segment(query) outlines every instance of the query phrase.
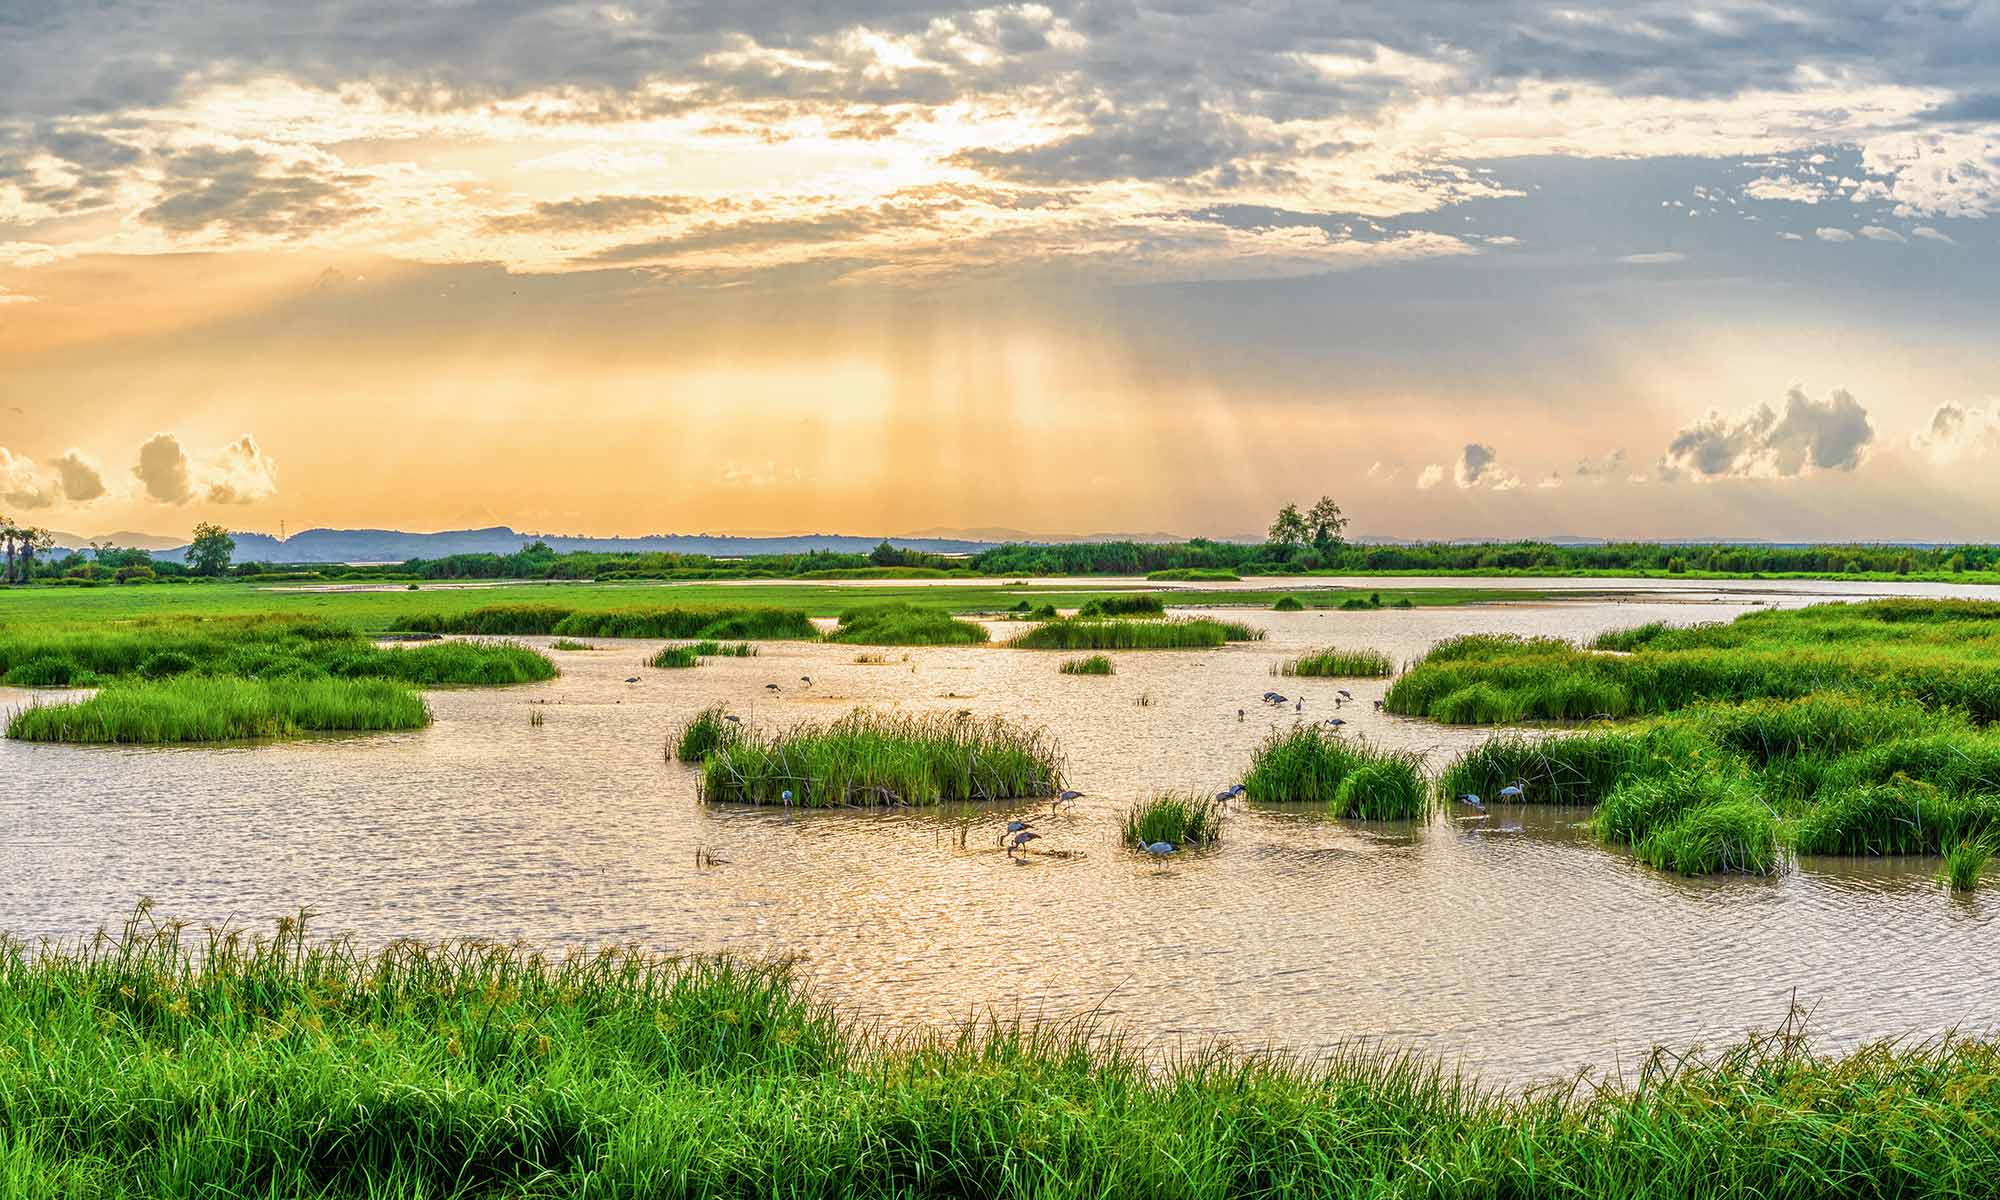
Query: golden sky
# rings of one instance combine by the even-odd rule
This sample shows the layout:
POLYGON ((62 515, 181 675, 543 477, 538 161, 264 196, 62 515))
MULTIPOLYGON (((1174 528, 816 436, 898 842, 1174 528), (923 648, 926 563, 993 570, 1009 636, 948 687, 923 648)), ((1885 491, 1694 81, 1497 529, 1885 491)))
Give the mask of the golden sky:
POLYGON ((2000 112, 1978 48, 2000 49, 2000 22, 1981 6, 1908 6, 1888 15, 1824 15, 1756 5, 1355 4, 1318 12, 1255 4, 847 5, 838 13, 738 6, 327 3, 305 19, 277 4, 233 0, 208 6, 54 6, 16 19, 0 45, 0 513, 71 532, 180 531, 205 518, 237 528, 491 525, 590 534, 769 530, 883 533, 987 525, 1056 532, 1251 533, 1283 499, 1335 494, 1369 534, 1986 538, 1997 516, 1991 213, 2000 206, 2000 112))

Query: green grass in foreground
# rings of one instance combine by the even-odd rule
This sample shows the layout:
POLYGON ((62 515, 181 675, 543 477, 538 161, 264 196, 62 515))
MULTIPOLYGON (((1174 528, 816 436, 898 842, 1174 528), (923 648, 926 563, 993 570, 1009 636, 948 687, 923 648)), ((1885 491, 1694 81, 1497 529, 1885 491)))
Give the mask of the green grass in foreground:
POLYGON ((1308 677, 1387 677, 1395 673, 1395 663, 1386 653, 1371 649, 1344 650, 1335 647, 1326 647, 1273 666, 1274 675, 1308 677))
POLYGON ((1966 839, 1947 849, 1939 873, 1940 877, 1954 892, 1969 893, 1977 888, 1983 871, 1997 849, 1993 838, 1966 839))
POLYGON ((955 618, 941 610, 921 608, 907 603, 886 603, 859 606, 843 611, 839 616, 837 629, 826 635, 826 641, 849 644, 878 645, 972 645, 988 642, 990 635, 984 626, 955 618))
POLYGON ((16 740, 89 744, 174 744, 284 738, 316 732, 369 732, 416 729, 429 725, 430 713, 421 696, 403 684, 381 679, 286 679, 263 681, 185 676, 169 680, 114 683, 82 701, 29 706, 14 713, 7 726, 7 736, 16 740))
POLYGON ((1229 642, 1263 640, 1265 631, 1237 622, 1202 617, 1159 620, 1104 620, 1067 618, 1050 621, 1013 638, 1008 644, 1016 648, 1070 650, 1128 650, 1214 648, 1229 642))
POLYGON ((1258 748, 1242 781, 1246 801, 1254 803, 1304 803, 1325 805, 1334 816, 1372 820, 1421 819, 1431 810, 1430 795, 1423 778, 1420 761, 1415 755, 1376 749, 1361 741, 1348 739, 1324 726, 1301 724, 1273 733, 1258 748))
POLYGON ((1988 1194, 2000 1171, 2000 1046, 1961 1038, 1819 1055, 1794 1026, 1702 1054, 1656 1054, 1622 1084, 1559 1083, 1520 1095, 1493 1091, 1430 1061, 1353 1045, 1304 1061, 1203 1046, 1154 1063, 1117 1031, 1088 1024, 995 1023, 886 1040, 841 1019, 787 968, 616 950, 552 960, 515 946, 399 943, 381 953, 311 940, 298 919, 265 941, 153 923, 144 913, 121 934, 48 951, 0 948, 0 1189, 22 1197, 405 1197, 710 1196, 889 1197, 1543 1197, 1961 1198, 1988 1194))
POLYGON ((1178 848, 1209 846, 1220 840, 1223 812, 1221 803, 1211 797, 1195 793, 1170 791, 1158 794, 1136 805, 1125 814, 1120 837, 1127 847, 1141 847, 1166 841, 1178 848))
POLYGON ((709 753, 700 784, 705 801, 763 805, 784 803, 809 808, 882 805, 924 805, 955 801, 989 801, 1046 797, 1062 787, 1060 753, 1045 731, 994 719, 983 721, 956 715, 901 716, 858 710, 828 725, 803 725, 774 735, 749 732, 709 753))
POLYGON ((1099 654, 1063 661, 1059 667, 1059 673, 1067 675, 1098 676, 1108 676, 1115 673, 1115 665, 1109 657, 1099 654))

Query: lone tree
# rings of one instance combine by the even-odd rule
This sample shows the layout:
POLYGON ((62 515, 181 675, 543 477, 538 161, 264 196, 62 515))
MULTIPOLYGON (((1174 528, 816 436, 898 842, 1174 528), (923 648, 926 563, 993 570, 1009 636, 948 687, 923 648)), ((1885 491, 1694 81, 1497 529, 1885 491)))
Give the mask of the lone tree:
POLYGON ((219 576, 229 567, 235 544, 226 531, 219 526, 209 523, 202 523, 195 526, 193 540, 187 552, 187 563, 198 575, 219 576))
POLYGON ((1316 548, 1323 552, 1341 546, 1344 542, 1342 533, 1348 522, 1337 503, 1330 497, 1322 496, 1307 513, 1304 519, 1310 540, 1316 548))
POLYGON ((1268 537, 1272 544, 1288 547, 1295 547, 1307 542, 1310 530, 1306 518, 1301 514, 1296 504, 1288 503, 1280 511, 1269 530, 1268 537))

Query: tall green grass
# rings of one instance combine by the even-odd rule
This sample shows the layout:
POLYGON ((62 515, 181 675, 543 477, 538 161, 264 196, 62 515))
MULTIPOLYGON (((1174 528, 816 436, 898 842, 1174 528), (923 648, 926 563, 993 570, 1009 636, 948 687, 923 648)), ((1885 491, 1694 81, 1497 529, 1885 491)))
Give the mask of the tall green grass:
POLYGON ((718 751, 733 744, 743 735, 740 723, 730 718, 725 706, 718 704, 703 709, 681 727, 674 741, 675 757, 683 763, 696 764, 704 762, 718 751))
POLYGON ((1050 621, 1013 638, 1008 644, 1016 648, 1067 650, 1126 650, 1216 648, 1228 642, 1263 640, 1266 632, 1237 622, 1227 622, 1205 617, 1155 620, 1103 620, 1066 618, 1050 621))
POLYGON ((839 615, 837 629, 825 636, 827 641, 839 643, 873 645, 962 645, 983 644, 990 639, 989 631, 982 625, 957 619, 946 612, 899 602, 860 606, 846 610, 839 615))
POLYGON ((700 660, 696 646, 689 644, 680 644, 663 647, 648 660, 650 666, 661 669, 686 669, 698 666, 700 660))
POLYGON ((1965 839, 1946 850, 1938 876, 1953 892, 1970 893, 1976 889, 1986 866, 1995 853, 1996 844, 1993 838, 1965 839))
POLYGON ((90 698, 74 702, 31 706, 17 711, 8 722, 7 736, 16 740, 89 744, 174 744, 286 738, 315 732, 364 732, 416 729, 428 725, 431 715, 421 696, 403 684, 379 679, 248 680, 184 676, 166 680, 113 683, 90 698))
POLYGON ((401 630, 444 634, 525 635, 585 638, 756 640, 806 640, 818 637, 818 631, 803 611, 765 606, 657 607, 591 611, 544 604, 492 605, 460 613, 411 613, 394 623, 401 630))
POLYGON ((802 725, 777 734, 747 734, 708 757, 700 789, 706 801, 765 805, 784 803, 810 808, 883 805, 924 805, 957 801, 990 801, 1042 797, 1058 793, 1062 783, 1060 752, 1045 731, 996 718, 985 720, 955 715, 904 716, 858 710, 828 725, 802 725))
POLYGON ((1165 615, 1165 602, 1161 596, 1154 594, 1133 594, 1098 597, 1087 601, 1078 609, 1078 616, 1084 618, 1151 617, 1165 615))
POLYGON ((1157 794, 1128 810, 1122 823, 1121 837, 1124 844, 1133 847, 1144 847, 1161 841, 1181 848, 1212 845, 1220 839, 1223 819, 1222 805, 1212 797, 1198 793, 1169 791, 1157 794))
POLYGON ((1273 675, 1307 677, 1387 677, 1395 673, 1395 663, 1386 653, 1372 649, 1342 649, 1334 647, 1325 647, 1275 665, 1272 669, 1273 675))
POLYGON ((1255 803, 1295 803, 1324 804, 1334 816, 1373 820, 1421 819, 1430 809, 1428 790, 1424 785, 1419 759, 1415 755, 1376 749, 1361 741, 1347 739, 1323 726, 1302 724, 1270 734, 1253 754, 1251 765, 1242 780, 1246 800, 1255 803))
POLYGON ((1115 673, 1115 665, 1109 657, 1101 654, 1063 661, 1059 667, 1059 673, 1067 675, 1108 676, 1115 673))
POLYGON ((1502 1093, 1430 1060, 1352 1045, 1309 1059, 1195 1048, 1160 1062, 1144 1054, 1141 1033, 1092 1024, 991 1023, 887 1040, 846 1022, 791 969, 710 958, 655 958, 627 948, 549 958, 514 945, 397 943, 378 951, 310 938, 302 921, 283 922, 275 938, 192 930, 146 917, 103 939, 48 949, 0 949, 0 1179, 20 1197, 590 1197, 716 1196, 996 1198, 1115 1196, 1285 1200, 1323 1196, 1955 1198, 1985 1195, 2000 1172, 2000 1044, 1968 1039, 1867 1046, 1840 1057, 1817 1054, 1794 1026, 1701 1054, 1654 1054, 1623 1080, 1502 1093))
POLYGON ((1286 595, 1281 597, 1271 605, 1274 611, 1285 612, 1302 612, 1305 607, 1296 596, 1286 595))

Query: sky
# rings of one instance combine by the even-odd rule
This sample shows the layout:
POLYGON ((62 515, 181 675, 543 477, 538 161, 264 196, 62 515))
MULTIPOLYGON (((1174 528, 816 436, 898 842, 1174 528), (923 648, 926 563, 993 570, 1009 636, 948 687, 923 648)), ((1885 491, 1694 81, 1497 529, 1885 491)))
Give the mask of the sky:
POLYGON ((218 0, 198 5, 0 0, 0 515, 88 537, 116 530, 513 527, 559 533, 963 530, 1251 535, 1286 501, 1333 495, 1362 534, 1419 538, 1533 536, 1991 540, 2000 524, 2000 0, 1548 4, 1528 0, 959 4, 938 2, 573 4, 518 0, 218 0))

